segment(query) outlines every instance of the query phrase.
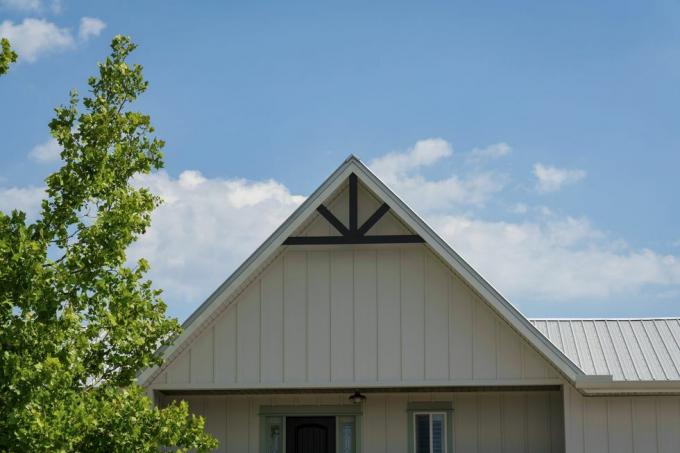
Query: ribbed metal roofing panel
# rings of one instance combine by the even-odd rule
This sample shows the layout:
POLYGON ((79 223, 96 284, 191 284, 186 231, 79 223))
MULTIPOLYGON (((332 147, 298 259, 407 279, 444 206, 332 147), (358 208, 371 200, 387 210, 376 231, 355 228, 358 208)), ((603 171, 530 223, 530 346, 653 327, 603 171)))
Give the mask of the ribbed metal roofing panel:
POLYGON ((680 380, 680 318, 659 318, 657 319, 531 319, 532 324, 571 360, 589 375, 612 375, 614 380, 623 381, 657 381, 680 380))

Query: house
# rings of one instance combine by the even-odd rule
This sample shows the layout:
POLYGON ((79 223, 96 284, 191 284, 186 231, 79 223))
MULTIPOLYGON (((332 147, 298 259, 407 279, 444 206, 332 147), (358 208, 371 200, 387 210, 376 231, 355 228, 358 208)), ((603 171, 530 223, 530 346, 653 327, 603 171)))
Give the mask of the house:
POLYGON ((175 343, 163 351, 164 365, 145 370, 138 379, 160 406, 178 398, 188 401, 193 411, 206 417, 207 429, 220 440, 220 451, 281 453, 326 452, 406 452, 429 453, 478 452, 680 452, 680 323, 678 319, 577 320, 529 320, 517 311, 356 158, 351 156, 190 316, 175 343))

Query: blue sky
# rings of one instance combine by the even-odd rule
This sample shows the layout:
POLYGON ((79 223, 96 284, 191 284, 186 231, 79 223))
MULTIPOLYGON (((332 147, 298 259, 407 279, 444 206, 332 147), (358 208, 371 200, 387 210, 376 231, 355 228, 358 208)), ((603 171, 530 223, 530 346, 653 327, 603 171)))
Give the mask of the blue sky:
POLYGON ((14 37, 21 61, 0 82, 0 210, 15 206, 33 210, 44 178, 57 164, 46 126, 56 105, 66 101, 70 88, 82 88, 115 34, 129 34, 140 46, 133 59, 143 64, 151 86, 137 107, 151 114, 159 135, 167 141, 165 172, 146 181, 168 199, 149 235, 131 254, 151 256, 154 282, 165 289, 171 313, 183 319, 308 194, 351 152, 359 156, 378 172, 494 285, 525 313, 534 316, 635 316, 680 315, 680 216, 678 209, 680 154, 680 6, 675 2, 478 2, 461 4, 421 2, 364 2, 323 5, 318 2, 177 2, 0 0, 0 35, 14 37), (261 226, 243 219, 260 211, 268 214, 261 226))

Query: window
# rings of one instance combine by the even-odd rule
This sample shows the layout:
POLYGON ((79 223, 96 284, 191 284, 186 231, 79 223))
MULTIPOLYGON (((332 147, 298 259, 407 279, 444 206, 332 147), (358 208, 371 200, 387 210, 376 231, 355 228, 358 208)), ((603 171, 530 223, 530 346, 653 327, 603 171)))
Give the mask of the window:
POLYGON ((408 419, 408 453, 453 453, 453 410, 451 401, 424 401, 422 402, 409 402, 407 406, 408 419))
POLYGON ((426 413, 420 412, 414 412, 414 445, 415 453, 446 453, 446 447, 447 443, 446 436, 446 413, 442 412, 430 412, 426 413))

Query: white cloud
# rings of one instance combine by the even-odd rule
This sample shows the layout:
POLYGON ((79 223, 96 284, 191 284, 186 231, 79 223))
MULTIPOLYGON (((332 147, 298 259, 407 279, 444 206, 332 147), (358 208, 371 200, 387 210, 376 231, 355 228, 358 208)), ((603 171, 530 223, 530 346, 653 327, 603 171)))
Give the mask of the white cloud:
POLYGON ((29 158, 36 162, 41 163, 46 163, 58 161, 60 158, 61 147, 54 138, 50 138, 49 140, 44 143, 35 146, 29 153, 29 158))
POLYGON ((166 299, 172 303, 173 312, 187 315, 207 296, 270 234, 282 223, 305 198, 291 194, 285 186, 273 180, 253 181, 234 179, 206 178, 198 171, 185 171, 176 179, 164 172, 140 178, 139 183, 150 188, 153 192, 161 196, 165 201, 154 213, 151 229, 131 248, 129 258, 135 260, 140 257, 148 258, 152 266, 150 275, 157 287, 163 288, 166 299))
POLYGON ((79 30, 79 36, 81 40, 87 40, 92 37, 96 37, 100 35, 102 31, 106 28, 106 24, 101 20, 97 18, 87 17, 83 17, 81 20, 79 30))
MULTIPOLYGON (((20 23, 15 23, 7 19, 0 24, 0 37, 8 38, 21 61, 34 62, 44 55, 75 48, 77 43, 70 28, 62 28, 44 19, 26 18, 20 23)), ((98 36, 107 25, 98 18, 84 17, 80 21, 79 36, 81 41, 86 41, 91 38, 98 36)))
POLYGON ((429 166, 441 159, 452 155, 453 149, 448 142, 440 138, 434 138, 419 141, 410 149, 405 152, 393 152, 375 159, 371 163, 371 167, 375 172, 391 178, 397 177, 423 166, 429 166))
POLYGON ((511 148, 506 142, 500 142, 502 143, 493 144, 484 148, 475 148, 467 155, 468 161, 475 163, 480 163, 485 161, 497 159, 506 156, 511 153, 511 148))
POLYGON ((453 154, 453 147, 441 138, 418 141, 413 148, 401 153, 394 152, 375 159, 369 163, 370 168, 401 196, 419 211, 425 211, 449 208, 454 205, 482 205, 492 194, 501 190, 504 182, 502 178, 491 173, 479 173, 463 178, 453 175, 442 179, 430 180, 420 172, 423 168, 432 166, 453 154))
POLYGON ((55 24, 42 19, 27 18, 21 23, 14 24, 12 21, 6 20, 0 24, 0 36, 9 39, 13 47, 16 51, 21 59, 29 62, 33 62, 43 55, 72 48, 76 45, 70 30, 66 28, 60 28, 55 24))
POLYGON ((586 172, 579 169, 562 169, 552 166, 547 166, 540 163, 536 163, 532 171, 537 179, 537 189, 541 192, 551 192, 559 190, 565 185, 573 184, 585 178, 586 176, 586 172))
POLYGON ((0 212, 8 213, 16 209, 26 212, 27 216, 32 219, 38 215, 40 208, 40 203, 45 195, 45 187, 40 187, 29 186, 27 187, 14 187, 4 188, 0 187, 0 212))
POLYGON ((596 299, 639 293, 649 285, 674 286, 680 285, 680 261, 676 256, 660 254, 647 249, 633 250, 606 234, 592 227, 587 220, 567 218, 551 222, 490 222, 463 216, 438 216, 430 219, 436 230, 479 272, 512 301, 519 302, 526 299, 541 300, 547 303, 554 301, 596 299))

